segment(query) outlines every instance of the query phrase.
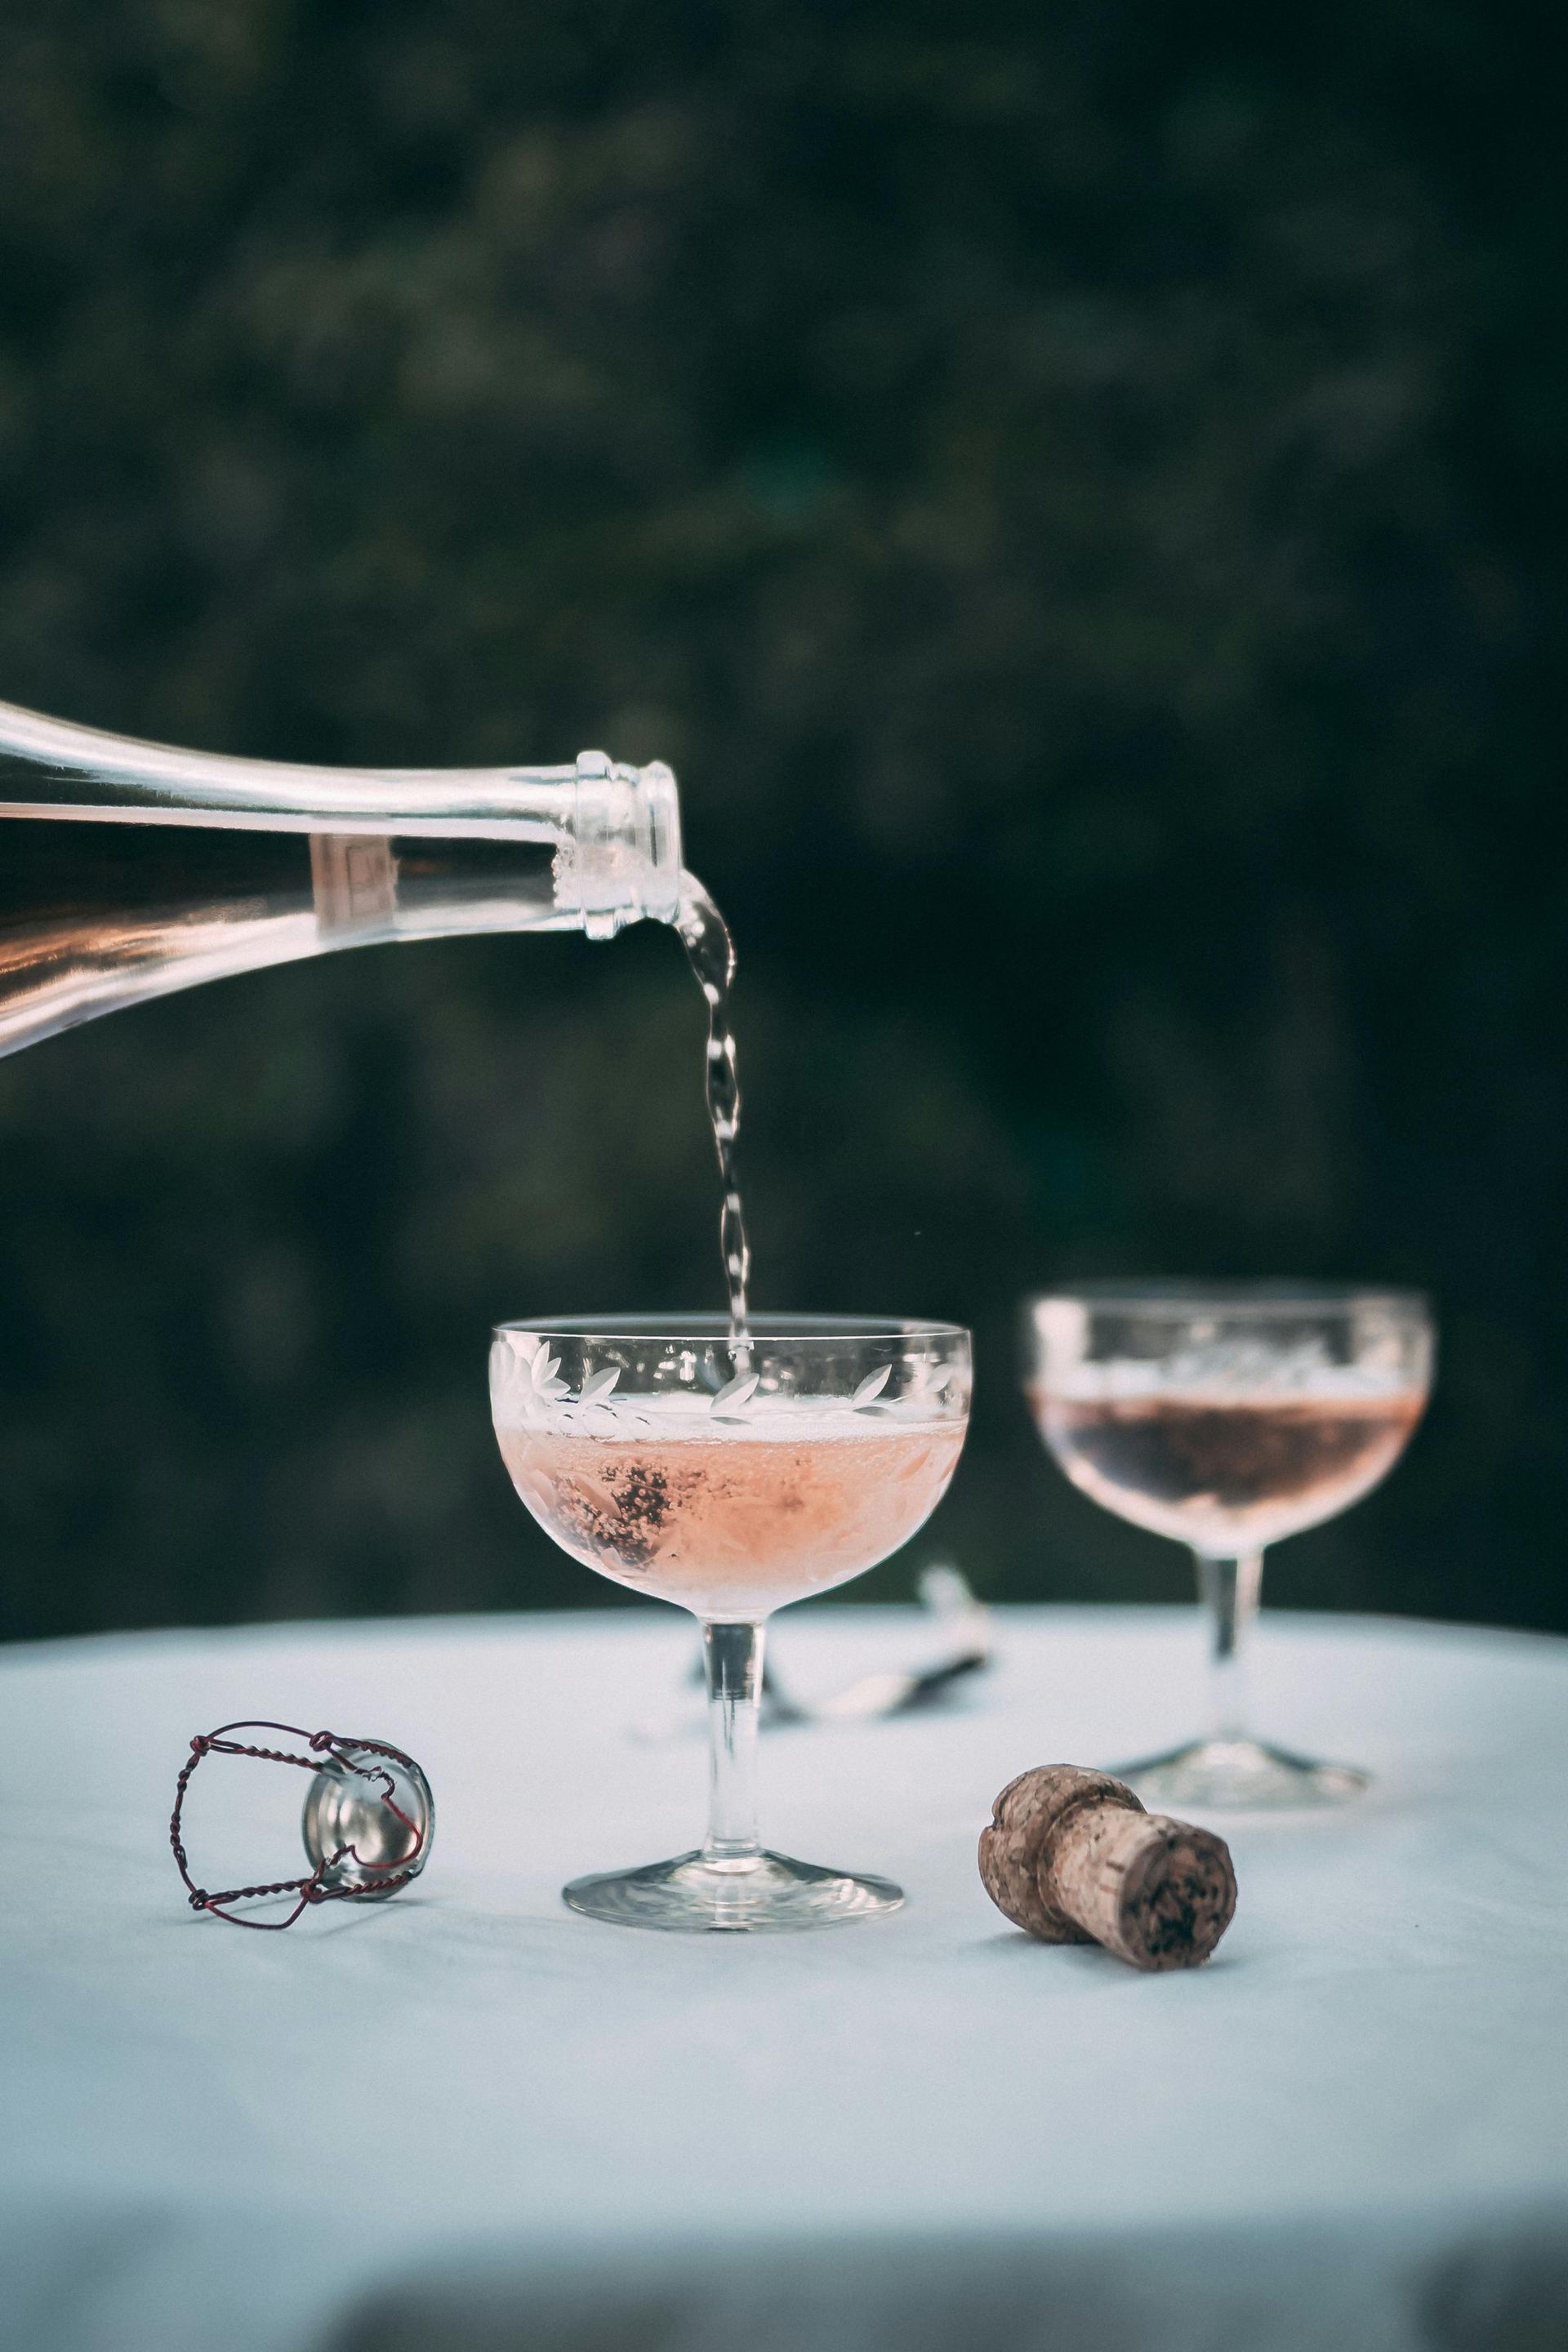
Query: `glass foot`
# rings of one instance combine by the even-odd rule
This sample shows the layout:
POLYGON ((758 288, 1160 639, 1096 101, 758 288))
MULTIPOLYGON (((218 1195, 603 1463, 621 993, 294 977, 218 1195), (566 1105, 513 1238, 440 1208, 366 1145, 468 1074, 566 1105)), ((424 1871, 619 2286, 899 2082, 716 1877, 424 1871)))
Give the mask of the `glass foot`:
POLYGON ((754 1856, 726 1863, 710 1863, 698 1852, 631 1870, 583 1877, 563 1888, 563 1902, 581 1914, 616 1925, 679 1932, 794 1931, 854 1922, 889 1914, 903 1903, 902 1890, 882 1878, 832 1871, 765 1851, 754 1856))
POLYGON ((1118 1773, 1151 1810, 1163 1811, 1190 1806, 1257 1811, 1323 1807, 1346 1801, 1361 1794, 1369 1784, 1369 1775, 1352 1767, 1312 1761, 1247 1738, 1205 1740, 1119 1769, 1118 1773))

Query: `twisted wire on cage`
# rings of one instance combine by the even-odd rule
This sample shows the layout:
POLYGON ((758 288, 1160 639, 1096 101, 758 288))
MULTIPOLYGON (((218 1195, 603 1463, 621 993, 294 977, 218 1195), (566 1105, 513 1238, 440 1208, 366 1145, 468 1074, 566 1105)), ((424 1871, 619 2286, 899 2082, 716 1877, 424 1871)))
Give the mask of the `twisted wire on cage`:
POLYGON ((426 1832, 395 1801, 395 1779, 383 1767, 352 1762, 349 1750, 375 1755, 416 1769, 412 1759, 386 1743, 342 1737, 323 1729, 313 1733, 270 1719, 238 1719, 191 1738, 191 1752, 177 1777, 175 1800, 170 1822, 170 1844, 192 1908, 245 1927, 276 1932, 292 1926, 307 1908, 322 1902, 382 1897, 416 1878, 426 1832), (213 1752, 300 1767, 315 1774, 329 1757, 342 1771, 380 1785, 379 1801, 402 1823, 414 1841, 409 1851, 393 1864, 365 1862, 351 1842, 319 1861, 313 1871, 299 1877, 210 1893, 194 1881, 182 1838, 183 1807, 190 1781, 203 1759, 213 1752), (293 1910, 283 1919, 247 1918, 226 1907, 239 1901, 295 1893, 300 1898, 293 1910), (268 1730, 304 1741, 310 1752, 303 1755, 235 1740, 227 1735, 247 1730, 268 1730), (347 1857, 374 1881, 370 1885, 327 1885, 326 1877, 347 1857))

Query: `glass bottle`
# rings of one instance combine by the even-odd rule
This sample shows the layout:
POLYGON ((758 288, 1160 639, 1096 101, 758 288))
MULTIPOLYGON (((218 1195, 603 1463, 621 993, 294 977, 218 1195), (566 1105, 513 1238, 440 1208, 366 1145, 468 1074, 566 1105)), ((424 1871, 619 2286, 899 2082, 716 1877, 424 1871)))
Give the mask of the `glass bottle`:
POLYGON ((137 741, 0 703, 0 1054, 12 1052, 113 1009, 190 985, 344 947, 468 932, 577 929, 605 939, 634 919, 677 920, 682 888, 676 779, 662 762, 636 769, 585 751, 570 767, 356 771, 213 755, 137 741))

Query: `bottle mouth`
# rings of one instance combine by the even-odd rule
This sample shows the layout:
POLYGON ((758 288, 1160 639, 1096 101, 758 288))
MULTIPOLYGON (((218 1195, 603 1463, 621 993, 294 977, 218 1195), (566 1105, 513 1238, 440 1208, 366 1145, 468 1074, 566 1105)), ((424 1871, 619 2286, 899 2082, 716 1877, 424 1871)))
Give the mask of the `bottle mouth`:
POLYGON ((678 784, 673 772, 664 761, 655 761, 640 770, 640 812, 646 822, 646 852, 648 877, 645 911, 651 919, 672 923, 677 919, 681 899, 684 865, 678 784))
POLYGON ((570 834, 557 849, 556 898, 562 910, 579 919, 590 937, 609 939, 626 922, 647 917, 673 924, 678 917, 682 893, 681 844, 678 790, 672 772, 660 761, 641 769, 612 761, 601 751, 584 751, 575 761, 570 834))

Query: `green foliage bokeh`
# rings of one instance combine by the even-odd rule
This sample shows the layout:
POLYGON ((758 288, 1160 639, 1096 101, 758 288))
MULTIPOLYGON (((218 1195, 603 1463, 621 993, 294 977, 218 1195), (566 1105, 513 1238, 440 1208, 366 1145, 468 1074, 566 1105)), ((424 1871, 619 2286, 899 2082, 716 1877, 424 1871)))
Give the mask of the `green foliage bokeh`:
MULTIPOLYGON (((560 0, 59 0, 0 5, 0 694, 130 732, 250 753, 387 763, 665 756, 680 772, 689 855, 739 934, 745 1161, 762 1305, 949 1312, 976 1325, 981 1386, 971 1453, 921 1553, 950 1552, 994 1597, 1177 1595, 1180 1556, 1090 1511, 1044 1463, 1016 1396, 1016 1297, 1071 1273, 1342 1274, 1429 1286, 1445 1328, 1440 1395, 1405 1468, 1371 1504, 1279 1554, 1277 1598, 1568 1625, 1559 1506, 1565 1398, 1563 831, 1554 781, 1563 379, 1559 125, 1524 20, 1461 1, 1311 11, 751 0, 588 9, 560 0)), ((369 951, 193 992, 0 1066, 0 1626, 14 1633, 272 1614, 608 1599, 528 1526, 492 1454, 481 1384, 487 1325, 503 1313, 719 1303, 715 1189, 700 1098, 701 1009, 668 932, 616 942, 500 940, 369 951)))

